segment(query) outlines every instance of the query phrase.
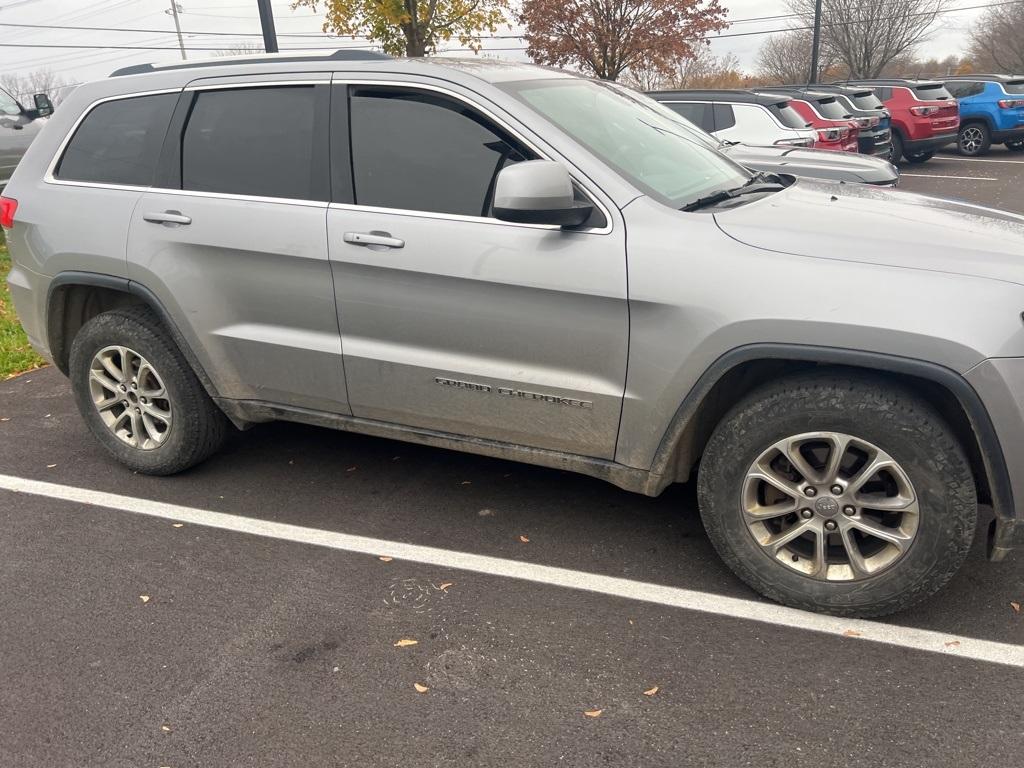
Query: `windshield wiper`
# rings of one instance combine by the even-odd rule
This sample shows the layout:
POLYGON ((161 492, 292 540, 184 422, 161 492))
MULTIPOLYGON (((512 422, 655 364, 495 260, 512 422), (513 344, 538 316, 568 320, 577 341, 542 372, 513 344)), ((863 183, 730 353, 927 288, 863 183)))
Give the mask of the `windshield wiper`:
POLYGON ((711 194, 697 199, 679 209, 688 212, 711 206, 743 195, 771 191, 775 191, 786 188, 776 175, 759 172, 752 177, 743 185, 734 189, 720 190, 711 194))

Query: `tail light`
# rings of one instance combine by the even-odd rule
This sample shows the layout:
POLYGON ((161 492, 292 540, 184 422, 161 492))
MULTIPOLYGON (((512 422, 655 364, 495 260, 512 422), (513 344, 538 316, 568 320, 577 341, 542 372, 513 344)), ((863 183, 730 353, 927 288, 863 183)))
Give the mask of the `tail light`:
POLYGON ((0 196, 0 227, 7 229, 12 228, 14 223, 14 217, 18 204, 16 199, 0 196))
POLYGON ((1000 108, 1007 109, 1019 108, 1024 107, 1024 99, 1009 99, 1005 100, 999 100, 998 104, 1000 108))
POLYGON ((909 109, 911 114, 919 117, 930 116, 940 111, 940 107, 936 106, 915 106, 909 109))
POLYGON ((850 128, 830 128, 828 129, 818 129, 817 134, 820 141, 824 141, 833 142, 845 139, 850 135, 850 128))

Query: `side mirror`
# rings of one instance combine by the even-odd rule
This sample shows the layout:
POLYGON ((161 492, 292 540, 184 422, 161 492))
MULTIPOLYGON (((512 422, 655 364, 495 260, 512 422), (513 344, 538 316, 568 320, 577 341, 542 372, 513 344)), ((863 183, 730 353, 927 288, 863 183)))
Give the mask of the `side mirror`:
POLYGON ((54 108, 48 95, 40 93, 34 95, 35 112, 37 117, 46 117, 52 115, 54 111, 54 108))
POLYGON ((501 170, 496 179, 493 208, 494 214, 500 220, 521 223, 554 225, 566 227, 576 227, 585 223, 592 213, 593 206, 575 201, 573 185, 567 170, 557 162, 545 160, 535 160, 516 163, 501 170))

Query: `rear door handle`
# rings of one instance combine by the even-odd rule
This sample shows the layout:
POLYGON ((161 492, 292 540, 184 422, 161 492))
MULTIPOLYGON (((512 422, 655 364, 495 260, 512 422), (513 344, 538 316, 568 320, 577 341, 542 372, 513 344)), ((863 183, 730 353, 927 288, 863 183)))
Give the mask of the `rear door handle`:
POLYGON ((404 240, 393 237, 388 232, 376 231, 366 232, 345 232, 343 236, 344 242, 356 245, 369 247, 374 250, 379 250, 393 248, 403 248, 405 244, 404 240))
POLYGON ((182 215, 180 211, 169 210, 162 212, 151 212, 143 214, 143 219, 148 222, 169 225, 186 225, 191 224, 192 219, 188 216, 182 215))

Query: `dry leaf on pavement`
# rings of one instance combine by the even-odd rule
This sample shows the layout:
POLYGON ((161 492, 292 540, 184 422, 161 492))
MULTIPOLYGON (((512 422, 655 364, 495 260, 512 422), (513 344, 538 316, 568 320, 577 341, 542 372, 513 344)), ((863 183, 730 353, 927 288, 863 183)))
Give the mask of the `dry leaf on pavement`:
POLYGON ((418 640, 407 638, 403 638, 394 643, 394 647, 405 647, 414 645, 418 644, 418 640))
POLYGON ((149 595, 140 595, 139 597, 142 602, 144 603, 148 603, 150 599, 151 599, 149 595))
POLYGON ((172 729, 169 726, 165 725, 161 725, 161 730, 165 732, 171 732, 172 729))
POLYGON ((437 587, 438 590, 446 592, 448 588, 454 586, 454 582, 444 582, 437 587))
POLYGON ((172 523, 172 527, 179 528, 183 527, 185 525, 182 523, 172 523))
POLYGON ((529 543, 530 541, 529 537, 520 534, 519 539, 522 543, 529 543))
POLYGON ((1010 601, 1010 605, 1012 609, 1016 613, 1021 613, 1021 604, 1016 601, 1010 601))
POLYGON ((583 713, 586 717, 595 718, 599 717, 603 714, 603 709, 597 709, 593 710, 588 710, 583 713))
POLYGON ((383 562, 390 562, 394 559, 393 558, 389 556, 379 556, 378 559, 383 562))
POLYGON ((423 694, 421 693, 425 693, 430 690, 428 687, 422 684, 417 682, 418 683, 414 683, 414 687, 417 692, 423 694))
POLYGON ((953 648, 957 647, 961 645, 960 641, 949 641, 951 642, 946 642, 945 645, 948 648, 953 648))
POLYGON ((659 686, 654 686, 647 690, 643 691, 644 696, 654 696, 659 690, 659 686))
POLYGON ((862 633, 856 630, 848 629, 843 632, 843 636, 852 637, 859 637, 862 633))

